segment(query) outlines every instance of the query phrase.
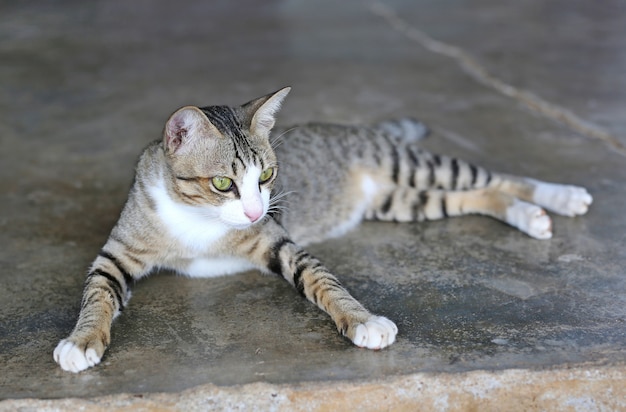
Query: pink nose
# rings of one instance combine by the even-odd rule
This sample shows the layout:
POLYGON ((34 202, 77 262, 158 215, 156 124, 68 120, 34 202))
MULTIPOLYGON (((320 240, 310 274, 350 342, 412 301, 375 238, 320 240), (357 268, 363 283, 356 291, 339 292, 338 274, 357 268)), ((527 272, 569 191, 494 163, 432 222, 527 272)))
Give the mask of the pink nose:
POLYGON ((245 210, 244 213, 246 217, 248 217, 251 222, 255 222, 260 218, 263 213, 262 209, 258 209, 260 210, 245 210))

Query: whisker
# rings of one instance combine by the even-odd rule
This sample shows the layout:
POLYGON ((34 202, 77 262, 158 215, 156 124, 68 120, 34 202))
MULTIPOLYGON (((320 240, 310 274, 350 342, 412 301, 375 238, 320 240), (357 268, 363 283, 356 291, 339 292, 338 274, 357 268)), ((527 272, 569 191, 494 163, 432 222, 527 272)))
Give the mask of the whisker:
POLYGON ((278 141, 271 142, 270 144, 271 146, 274 150, 280 146, 284 143, 284 141, 283 139, 279 139, 281 140, 275 139, 278 141))
POLYGON ((288 207, 286 205, 280 204, 273 204, 268 207, 268 210, 284 210, 288 207))
POLYGON ((269 214, 276 215, 281 214, 287 209, 285 208, 271 208, 266 212, 269 214))
POLYGON ((276 137, 272 138, 270 142, 270 146, 275 149, 277 147, 284 141, 280 140, 284 135, 288 133, 301 127, 302 126, 294 126, 284 131, 276 137))
POLYGON ((295 191, 288 191, 286 192, 280 192, 270 198, 270 206, 275 205, 280 202, 283 203, 289 203, 289 201, 284 198, 291 194, 296 193, 295 191))
POLYGON ((272 196, 272 199, 279 199, 288 195, 293 194, 298 192, 294 191, 281 191, 279 192, 278 192, 272 196))

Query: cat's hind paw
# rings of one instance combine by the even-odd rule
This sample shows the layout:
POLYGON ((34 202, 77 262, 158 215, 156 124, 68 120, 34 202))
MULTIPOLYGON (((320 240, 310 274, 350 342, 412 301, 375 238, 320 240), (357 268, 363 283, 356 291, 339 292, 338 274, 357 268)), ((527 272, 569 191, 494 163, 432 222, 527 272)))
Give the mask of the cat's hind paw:
POLYGON ((532 237, 538 239, 550 239, 552 236, 552 223, 551 219, 541 207, 522 201, 516 200, 512 205, 507 208, 506 215, 506 222, 532 237))
POLYGON ((592 197, 585 188, 576 186, 556 184, 542 182, 538 182, 533 197, 533 201, 551 211, 561 215, 571 217, 587 213, 589 207, 593 201, 592 197))
POLYGON ((359 324, 355 327, 354 337, 352 340, 355 345, 375 350, 384 348, 392 344, 395 340, 398 330, 396 325, 390 320, 381 316, 371 316, 366 322, 359 324))
POLYGON ((90 347, 83 349, 71 341, 64 339, 59 342, 53 353, 54 359, 61 367, 63 370, 76 373, 82 371, 99 363, 101 359, 101 355, 98 355, 97 351, 94 347, 90 347))

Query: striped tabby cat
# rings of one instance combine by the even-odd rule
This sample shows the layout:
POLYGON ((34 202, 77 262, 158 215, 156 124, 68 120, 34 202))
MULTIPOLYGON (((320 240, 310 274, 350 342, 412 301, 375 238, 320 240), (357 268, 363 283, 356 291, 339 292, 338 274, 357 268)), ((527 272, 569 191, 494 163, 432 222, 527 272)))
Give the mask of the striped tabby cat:
POLYGON ((301 247, 305 244, 344 234, 364 220, 407 222, 477 213, 497 218, 540 240, 551 238, 551 221, 541 207, 566 216, 584 215, 593 200, 585 189, 493 173, 457 159, 426 153, 413 144, 427 131, 420 123, 410 120, 382 123, 368 127, 358 127, 312 124, 288 130, 279 145, 269 138, 275 115, 290 89, 286 88, 236 108, 221 106, 180 108, 165 124, 163 139, 150 144, 141 155, 127 202, 106 243, 91 266, 85 282, 81 309, 74 331, 54 349, 54 358, 64 370, 78 372, 99 363, 110 340, 111 323, 127 304, 132 283, 158 268, 168 268, 191 277, 208 277, 255 269, 282 276, 302 295, 329 314, 340 332, 358 346, 377 350, 394 343, 398 327, 385 317, 374 315, 357 302, 323 264, 301 247))

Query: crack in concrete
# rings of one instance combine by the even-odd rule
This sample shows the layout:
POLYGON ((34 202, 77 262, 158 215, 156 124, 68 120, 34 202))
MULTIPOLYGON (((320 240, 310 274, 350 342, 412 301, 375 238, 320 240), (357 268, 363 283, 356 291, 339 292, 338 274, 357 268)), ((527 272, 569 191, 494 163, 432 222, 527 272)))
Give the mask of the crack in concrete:
POLYGON ((432 38, 427 34, 411 25, 400 17, 392 8, 379 1, 372 1, 369 6, 372 13, 381 17, 387 21, 393 29, 398 31, 410 39, 431 52, 449 57, 457 62, 461 68, 481 83, 525 105, 532 110, 547 118, 565 124, 575 131, 592 138, 601 140, 606 143, 609 147, 623 156, 626 156, 626 147, 613 135, 599 126, 580 118, 571 111, 558 105, 545 100, 533 93, 508 84, 491 73, 472 56, 460 48, 432 38))

